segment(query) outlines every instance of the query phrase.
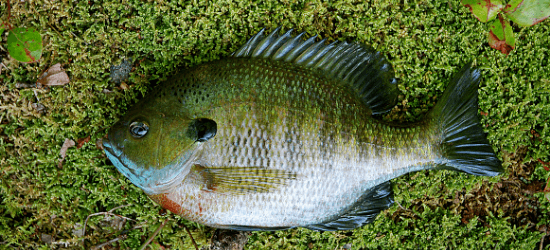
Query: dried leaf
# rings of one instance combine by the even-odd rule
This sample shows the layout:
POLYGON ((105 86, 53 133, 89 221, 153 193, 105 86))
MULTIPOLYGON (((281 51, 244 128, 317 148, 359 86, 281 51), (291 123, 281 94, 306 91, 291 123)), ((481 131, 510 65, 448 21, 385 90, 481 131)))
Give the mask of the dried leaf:
POLYGON ((41 238, 42 242, 46 243, 47 244, 51 244, 53 240, 53 237, 51 235, 47 234, 41 234, 41 238))
POLYGON ((84 233, 84 229, 82 225, 80 223, 76 223, 73 227, 72 233, 74 233, 72 234, 78 237, 82 237, 84 233))
POLYGON ((120 84, 120 89, 124 90, 128 90, 128 88, 129 88, 127 84, 123 82, 123 83, 120 84))
POLYGON ((470 9, 473 15, 480 21, 485 23, 494 19, 497 15, 504 7, 503 3, 499 0, 461 0, 462 4, 470 9))
POLYGON ((58 167, 62 168, 61 167, 63 162, 66 156, 66 151, 67 153, 68 148, 73 147, 77 144, 72 140, 70 139, 66 139, 60 151, 61 159, 59 160, 58 167))
POLYGON ((550 162, 545 162, 540 159, 536 159, 543 165, 543 167, 546 171, 550 171, 550 162))
POLYGON ((81 138, 77 140, 77 149, 80 149, 85 143, 89 142, 91 137, 89 136, 85 138, 81 138))
POLYGON ((550 16, 550 0, 511 0, 507 5, 504 11, 508 18, 518 25, 526 27, 534 25, 544 20, 550 16))
POLYGON ((96 141, 96 148, 102 150, 104 150, 103 143, 103 142, 102 138, 98 138, 96 141))
POLYGON ((243 249, 245 244, 246 244, 251 233, 244 231, 239 231, 223 229, 216 229, 212 237, 211 242, 210 249, 243 249))
POLYGON ((509 21, 503 19, 501 15, 490 25, 490 30, 488 38, 490 46, 495 49, 500 50, 502 53, 507 54, 514 48, 515 44, 515 39, 513 33, 512 28, 509 23, 509 21))
POLYGON ((57 63, 51 67, 44 73, 40 77, 37 82, 39 85, 46 86, 51 86, 64 85, 70 82, 68 75, 66 74, 64 69, 62 68, 60 63, 57 63))
POLYGON ((40 114, 44 114, 45 112, 45 106, 39 103, 32 103, 31 105, 33 108, 34 109, 40 114))

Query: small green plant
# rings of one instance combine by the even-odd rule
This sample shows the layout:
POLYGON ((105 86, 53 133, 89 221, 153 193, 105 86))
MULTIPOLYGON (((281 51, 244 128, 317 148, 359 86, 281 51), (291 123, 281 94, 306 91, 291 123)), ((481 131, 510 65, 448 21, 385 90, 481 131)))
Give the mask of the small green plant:
POLYGON ((6 21, 2 21, 0 25, 0 36, 7 29, 9 33, 7 40, 8 53, 15 59, 22 62, 29 63, 37 62, 40 58, 42 53, 42 40, 39 32, 31 28, 15 28, 8 22, 11 17, 10 9, 11 11, 10 1, 8 0, 7 3, 7 16, 6 21))
POLYGON ((532 26, 542 21, 550 16, 550 0, 512 0, 505 4, 500 0, 461 0, 462 4, 470 9, 473 15, 480 21, 484 23, 490 22, 488 37, 489 45, 493 48, 499 50, 504 54, 508 54, 515 48, 515 40, 510 20, 519 26, 524 27, 532 26))

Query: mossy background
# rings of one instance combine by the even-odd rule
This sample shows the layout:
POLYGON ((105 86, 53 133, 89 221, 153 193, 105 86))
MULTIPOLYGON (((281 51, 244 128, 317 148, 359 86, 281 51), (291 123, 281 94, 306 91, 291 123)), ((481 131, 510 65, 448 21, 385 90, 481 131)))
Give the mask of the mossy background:
MULTIPOLYGON (((334 40, 360 41, 380 51, 392 62, 401 92, 400 103, 385 119, 416 120, 433 106, 454 73, 467 62, 474 61, 484 76, 479 91, 482 122, 507 171, 497 178, 476 177, 449 171, 425 171, 408 174, 393 181, 396 204, 382 213, 374 223, 352 231, 320 233, 304 229, 252 233, 246 248, 252 249, 364 249, 454 248, 471 249, 538 249, 549 221, 548 204, 541 191, 549 174, 537 160, 550 161, 550 71, 547 66, 550 59, 550 20, 528 28, 514 27, 516 34, 516 49, 506 56, 488 46, 486 25, 477 21, 459 1, 361 1, 347 0, 327 2, 315 1, 148 1, 140 0, 116 1, 12 1, 10 23, 15 27, 34 27, 42 34, 44 49, 41 62, 30 64, 18 63, 6 54, 6 32, 0 39, 0 51, 5 65, 0 76, 0 179, 0 248, 12 249, 89 248, 118 237, 122 232, 129 237, 106 248, 134 249, 142 245, 166 217, 169 221, 149 247, 156 249, 190 249, 192 245, 183 225, 188 227, 199 245, 207 245, 213 230, 165 212, 118 172, 108 161, 95 143, 128 108, 151 89, 161 87, 161 81, 188 67, 227 56, 263 27, 271 30, 279 26, 334 40), (40 73, 60 62, 69 74, 72 83, 48 89, 16 89, 16 83, 35 83, 40 73), (137 221, 127 221, 122 229, 114 228, 113 218, 93 215, 88 223, 84 243, 73 231, 82 226, 88 215, 130 204, 113 212, 137 221), (110 67, 128 58, 133 58, 133 68, 129 79, 122 84, 110 82, 110 67), (88 136, 92 139, 81 148, 71 147, 63 163, 59 167, 60 150, 66 138, 76 140, 88 136), (46 112, 42 114, 32 108, 32 102, 46 106, 46 112), (143 227, 127 231, 137 225, 143 227)), ((2 1, 0 8, 2 21, 7 19, 7 1, 2 1)))

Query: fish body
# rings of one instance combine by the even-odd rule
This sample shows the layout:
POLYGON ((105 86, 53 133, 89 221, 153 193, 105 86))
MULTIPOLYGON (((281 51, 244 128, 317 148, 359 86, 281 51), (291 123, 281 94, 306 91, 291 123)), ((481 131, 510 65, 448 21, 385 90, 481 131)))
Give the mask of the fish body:
POLYGON ((313 39, 303 40, 290 34, 278 35, 279 29, 265 37, 261 31, 231 57, 184 70, 137 104, 110 130, 108 138, 104 143, 106 154, 121 172, 162 206, 190 220, 214 227, 247 230, 272 230, 296 227, 305 227, 318 230, 335 230, 352 229, 372 221, 380 211, 393 203, 389 180, 409 172, 435 168, 447 168, 479 175, 495 175, 502 171, 500 164, 480 127, 477 118, 477 88, 479 73, 467 66, 453 80, 439 103, 422 121, 412 124, 391 124, 374 119, 373 114, 383 113, 395 105, 397 93, 391 67, 381 55, 359 44, 337 43, 326 45, 313 39))

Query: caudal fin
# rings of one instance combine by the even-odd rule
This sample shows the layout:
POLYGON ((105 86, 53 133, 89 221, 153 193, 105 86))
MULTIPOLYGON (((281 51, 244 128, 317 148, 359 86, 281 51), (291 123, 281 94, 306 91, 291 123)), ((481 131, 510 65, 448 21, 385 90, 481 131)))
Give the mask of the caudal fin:
POLYGON ((447 88, 440 100, 431 113, 431 117, 439 124, 439 129, 443 135, 441 144, 443 155, 447 160, 442 168, 447 168, 476 175, 493 176, 497 175, 503 171, 500 160, 496 156, 484 133, 478 118, 478 87, 480 80, 480 72, 476 69, 472 69, 470 63, 462 68, 460 72, 455 76, 447 88))

